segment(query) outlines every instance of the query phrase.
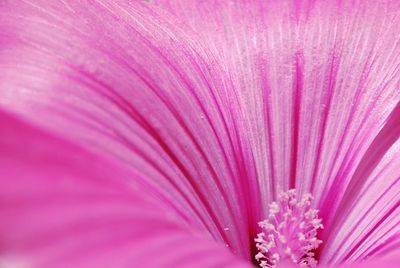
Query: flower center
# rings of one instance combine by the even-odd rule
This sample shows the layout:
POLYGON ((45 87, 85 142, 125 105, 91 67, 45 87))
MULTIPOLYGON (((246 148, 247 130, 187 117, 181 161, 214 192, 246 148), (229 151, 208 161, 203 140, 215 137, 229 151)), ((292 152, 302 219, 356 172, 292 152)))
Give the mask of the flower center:
POLYGON ((261 268, 270 267, 276 267, 278 263, 285 263, 296 264, 302 267, 316 267, 317 261, 314 257, 314 252, 322 242, 317 237, 318 230, 323 228, 321 221, 318 217, 318 210, 311 208, 312 194, 305 194, 298 200, 296 189, 291 189, 286 192, 282 192, 279 196, 277 202, 272 202, 269 206, 269 214, 267 219, 258 223, 262 230, 255 239, 256 245, 258 252, 255 257, 261 268))

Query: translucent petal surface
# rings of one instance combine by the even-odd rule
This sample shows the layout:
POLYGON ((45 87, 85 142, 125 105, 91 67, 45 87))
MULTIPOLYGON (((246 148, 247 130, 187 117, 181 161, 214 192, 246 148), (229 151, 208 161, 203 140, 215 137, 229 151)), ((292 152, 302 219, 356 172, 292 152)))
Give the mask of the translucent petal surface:
POLYGON ((246 267, 222 245, 218 245, 208 236, 187 223, 182 212, 162 201, 158 192, 145 183, 139 175, 131 169, 82 149, 21 122, 14 117, 0 112, 0 121, 2 126, 8 126, 0 132, 0 222, 0 267, 140 267, 246 267))
POLYGON ((188 213, 190 220, 224 244, 229 244, 233 252, 250 259, 250 248, 259 209, 258 183, 252 169, 253 164, 248 149, 247 139, 241 137, 239 116, 231 100, 223 94, 225 74, 219 65, 211 66, 211 59, 200 55, 200 48, 178 28, 174 26, 171 19, 146 4, 123 1, 16 1, 3 6, 1 10, 0 42, 2 47, 0 61, 1 101, 6 107, 55 132, 64 137, 98 152, 103 152, 137 169, 170 200, 188 213))
POLYGON ((123 0, 69 1, 17 1, 0 4, 0 101, 1 105, 44 127, 97 153, 106 154, 112 159, 140 171, 143 180, 180 211, 185 211, 186 222, 213 236, 215 240, 228 245, 235 254, 250 259, 252 239, 257 232, 255 223, 267 214, 267 206, 281 190, 293 188, 314 194, 316 207, 320 208, 325 227, 321 237, 324 242, 318 257, 323 264, 336 264, 361 260, 394 252, 399 247, 399 158, 400 44, 398 31, 400 6, 397 0, 371 1, 242 1, 188 0, 143 2, 123 0))
POLYGON ((313 194, 316 198, 315 205, 321 209, 325 228, 321 238, 324 242, 320 255, 320 262, 332 264, 363 259, 381 254, 378 248, 390 241, 398 241, 399 227, 399 170, 400 164, 398 140, 400 133, 399 95, 400 81, 400 42, 398 30, 400 7, 397 1, 356 1, 350 2, 330 1, 259 1, 255 4, 244 1, 232 1, 225 4, 215 1, 158 1, 161 6, 177 16, 186 27, 193 29, 215 50, 225 68, 232 73, 235 95, 239 96, 239 101, 250 141, 261 186, 260 194, 263 206, 280 190, 294 187, 313 194))

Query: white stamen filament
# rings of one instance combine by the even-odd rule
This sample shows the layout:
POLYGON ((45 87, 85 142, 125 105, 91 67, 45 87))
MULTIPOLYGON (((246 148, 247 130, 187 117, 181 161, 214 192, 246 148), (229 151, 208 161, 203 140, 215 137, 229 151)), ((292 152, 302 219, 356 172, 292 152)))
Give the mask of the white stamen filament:
POLYGON ((314 257, 314 252, 322 242, 317 237, 318 230, 323 228, 321 221, 318 217, 318 210, 311 208, 312 194, 304 194, 301 199, 297 199, 297 193, 295 189, 292 189, 279 195, 277 202, 272 202, 269 206, 269 215, 267 219, 258 223, 262 230, 255 239, 256 245, 258 252, 255 257, 261 268, 275 268, 279 262, 288 262, 299 265, 301 267, 316 267, 317 261, 314 257))

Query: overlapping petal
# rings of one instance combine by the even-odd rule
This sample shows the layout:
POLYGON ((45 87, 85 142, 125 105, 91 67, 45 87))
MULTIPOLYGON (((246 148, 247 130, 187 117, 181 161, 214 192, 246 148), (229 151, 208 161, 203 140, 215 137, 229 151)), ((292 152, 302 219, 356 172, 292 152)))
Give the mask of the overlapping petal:
POLYGON ((399 233, 399 161, 400 43, 398 32, 400 6, 398 1, 228 1, 164 0, 145 2, 122 0, 68 1, 24 0, 3 4, 0 9, 0 69, 1 105, 58 134, 96 152, 107 153, 109 157, 141 172, 145 182, 158 191, 163 198, 185 213, 187 223, 209 233, 217 241, 228 244, 232 251, 245 258, 251 258, 251 241, 256 231, 256 222, 266 215, 268 205, 282 189, 295 188, 302 192, 311 192, 315 197, 315 206, 320 208, 325 227, 321 239, 325 241, 318 256, 322 264, 337 264, 397 253, 399 233))
POLYGON ((10 115, 0 112, 0 121, 3 127, 0 133, 0 219, 0 267, 138 267, 144 265, 150 267, 247 267, 227 250, 225 246, 214 242, 209 236, 189 224, 185 217, 186 212, 178 209, 168 202, 135 171, 109 158, 90 153, 79 147, 29 125, 10 115))
POLYGON ((245 138, 241 137, 239 115, 235 109, 234 101, 223 95, 223 89, 227 88, 224 70, 211 62, 213 55, 207 58, 202 53, 204 49, 173 24, 173 18, 145 3, 125 1, 14 1, 2 7, 1 12, 1 101, 4 106, 55 132, 79 144, 110 155, 141 171, 155 187, 162 188, 165 195, 190 214, 191 221, 210 233, 218 241, 229 244, 232 250, 243 257, 250 258, 250 248, 259 209, 258 183, 252 168, 253 162, 245 138))
POLYGON ((400 9, 397 1, 356 1, 350 2, 330 1, 260 1, 256 3, 245 1, 231 1, 224 3, 217 1, 157 1, 177 17, 183 17, 181 22, 189 28, 193 28, 205 39, 221 58, 222 63, 235 79, 234 94, 238 95, 251 141, 251 151, 257 161, 257 175, 263 188, 260 192, 263 204, 267 204, 280 190, 294 187, 306 192, 311 191, 316 198, 315 203, 322 211, 325 228, 321 238, 324 242, 320 257, 322 263, 335 264, 363 260, 377 255, 380 245, 397 238, 400 231, 398 212, 399 206, 398 183, 399 165, 398 146, 400 119, 399 109, 400 93, 400 41, 397 28, 400 9))

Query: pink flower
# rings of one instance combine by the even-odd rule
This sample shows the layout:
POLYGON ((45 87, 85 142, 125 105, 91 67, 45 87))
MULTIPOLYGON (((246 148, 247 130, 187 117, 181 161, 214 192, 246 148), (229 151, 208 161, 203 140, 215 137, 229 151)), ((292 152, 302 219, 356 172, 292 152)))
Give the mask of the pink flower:
POLYGON ((274 0, 173 0, 136 1, 130 0, 0 0, 0 267, 70 268, 75 267, 251 267, 252 263, 266 267, 295 266, 398 267, 400 260, 400 1, 274 0))

